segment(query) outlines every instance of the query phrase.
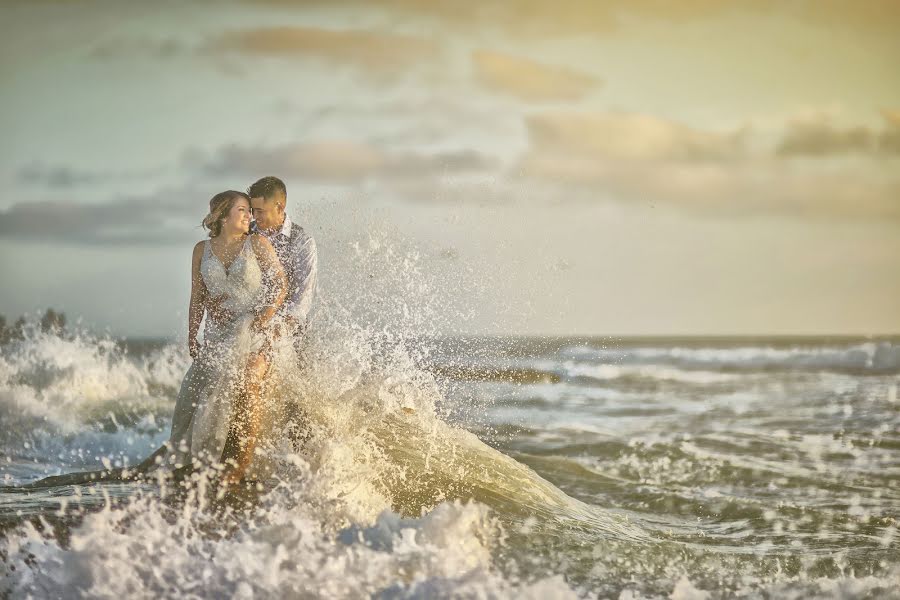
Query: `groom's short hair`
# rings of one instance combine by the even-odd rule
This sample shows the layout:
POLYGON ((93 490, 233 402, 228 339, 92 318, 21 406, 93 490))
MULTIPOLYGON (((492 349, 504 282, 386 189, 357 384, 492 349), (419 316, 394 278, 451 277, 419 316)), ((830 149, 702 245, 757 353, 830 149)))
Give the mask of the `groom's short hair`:
POLYGON ((279 190, 286 200, 287 194, 286 186, 282 180, 273 176, 268 176, 260 179, 254 183, 248 188, 247 193, 251 198, 257 198, 261 197, 267 199, 271 199, 279 190))

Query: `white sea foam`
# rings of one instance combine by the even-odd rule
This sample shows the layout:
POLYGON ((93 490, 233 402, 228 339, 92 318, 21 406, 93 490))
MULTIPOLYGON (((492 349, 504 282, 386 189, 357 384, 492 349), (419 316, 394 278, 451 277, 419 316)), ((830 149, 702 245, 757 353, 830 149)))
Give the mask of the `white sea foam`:
MULTIPOLYGON (((137 496, 127 505, 87 515, 66 544, 45 537, 25 521, 3 541, 5 576, 2 593, 101 597, 224 596, 429 597, 433 596, 520 597, 571 597, 571 590, 560 579, 524 581, 501 574, 490 549, 502 541, 497 522, 513 523, 522 513, 571 527, 593 526, 592 535, 628 539, 646 539, 641 529, 570 498, 528 468, 441 419, 442 390, 432 375, 421 369, 405 338, 427 314, 410 311, 402 301, 384 303, 395 327, 359 323, 341 302, 327 298, 307 336, 302 367, 288 373, 273 397, 300 405, 310 437, 299 454, 282 445, 277 476, 282 483, 264 497, 251 515, 236 516, 212 510, 201 491, 174 509, 151 493, 137 496)), ((166 426, 152 415, 171 412, 174 391, 186 366, 182 351, 169 347, 138 360, 124 356, 113 342, 85 336, 61 337, 34 331, 4 351, 0 372, 0 405, 8 431, 0 442, 3 454, 33 456, 47 463, 67 464, 53 453, 88 444, 86 463, 93 459, 108 465, 121 458, 121 445, 149 424, 151 438, 166 426)))
POLYGON ((25 338, 5 345, 0 353, 0 449, 8 457, 62 465, 98 468, 103 455, 118 463, 128 456, 138 456, 146 452, 159 440, 165 422, 156 418, 171 412, 172 393, 186 367, 186 357, 172 347, 166 347, 140 358, 129 358, 115 341, 82 334, 60 336, 33 328, 26 328, 25 338))
POLYGON ((28 523, 7 540, 6 574, 0 592, 47 597, 146 598, 173 597, 308 597, 353 598, 380 595, 387 597, 575 597, 569 588, 558 579, 527 583, 506 578, 493 568, 489 546, 498 542, 498 528, 482 505, 444 502, 422 518, 404 518, 385 510, 368 526, 353 525, 333 532, 322 526, 321 514, 307 508, 316 499, 280 489, 229 535, 208 534, 210 527, 218 531, 220 515, 210 514, 189 503, 180 511, 171 511, 150 497, 138 498, 126 508, 88 515, 65 548, 53 539, 47 539, 28 523))
MULTIPOLYGON (((609 360, 605 367, 586 355, 523 360, 529 366, 564 376, 562 384, 526 385, 519 391, 546 397, 554 419, 532 434, 522 460, 555 464, 547 476, 585 499, 597 492, 594 506, 575 500, 522 464, 444 419, 452 407, 444 383, 421 367, 428 351, 410 340, 432 333, 429 322, 437 316, 414 260, 377 241, 356 249, 357 269, 398 293, 387 299, 346 285, 348 298, 327 294, 307 339, 302 368, 290 374, 278 395, 303 407, 311 437, 299 453, 283 446, 277 476, 251 508, 239 513, 198 493, 176 501, 169 486, 164 493, 136 487, 129 503, 87 515, 62 543, 22 518, 0 540, 0 596, 183 597, 573 597, 561 573, 605 597, 640 598, 720 596, 875 597, 893 581, 888 577, 857 577, 839 560, 836 564, 846 575, 823 579, 781 573, 772 552, 797 557, 812 534, 819 543, 842 550, 848 535, 841 524, 822 521, 820 533, 793 535, 790 521, 774 508, 754 523, 758 507, 793 496, 773 490, 761 500, 752 496, 757 477, 778 487, 787 477, 835 488, 853 470, 889 474, 894 465, 891 430, 896 381, 866 376, 872 400, 851 402, 861 379, 845 373, 815 374, 832 396, 801 395, 778 379, 716 370, 745 359, 759 369, 758 348, 744 356, 644 348, 637 359, 609 360), (784 420, 768 429, 767 417, 814 419, 818 413, 846 425, 875 423, 874 448, 822 429, 798 432, 784 420), (381 302, 371 322, 351 317, 350 301, 375 306, 381 302), (579 443, 582 459, 554 455, 554 446, 579 443), (788 411, 764 411, 767 404, 789 398, 801 403, 788 411), (716 590, 725 575, 747 589, 716 590), (738 512, 720 521, 707 515, 706 508, 738 512), (844 457, 843 468, 826 472, 835 454, 844 457), (669 535, 684 536, 684 545, 665 541, 669 535), (746 430, 729 421, 739 411, 746 430), (670 381, 680 385, 648 386, 647 381, 670 381), (600 488, 592 488, 592 475, 601 475, 600 488), (390 271, 373 260, 402 266, 390 271), (704 407, 717 418, 701 418, 704 407)), ((0 358, 0 452, 17 460, 11 483, 37 475, 25 467, 32 459, 57 468, 139 457, 166 436, 174 393, 188 363, 183 349, 170 345, 140 357, 122 355, 114 343, 84 336, 69 338, 35 333, 0 358), (75 450, 85 452, 77 461, 58 455, 75 450)), ((884 518, 897 505, 892 489, 874 491, 872 500, 856 491, 845 511, 849 526, 884 518)), ((878 522, 874 548, 886 554, 896 542, 896 526, 878 522)), ((78 498, 42 499, 53 506, 47 517, 66 518, 77 510, 78 498)), ((846 498, 824 489, 809 507, 846 498)), ((876 347, 867 364, 880 364, 876 347)), ((3 502, 27 502, 5 495, 3 502)))
MULTIPOLYGON (((557 518, 569 514, 574 519, 593 518, 599 533, 640 537, 640 531, 615 518, 594 514, 517 462, 488 447, 471 434, 442 422, 434 406, 441 393, 432 376, 417 368, 402 345, 390 345, 351 325, 323 319, 310 334, 306 369, 293 373, 288 394, 305 409, 312 435, 301 455, 286 453, 278 474, 283 483, 266 497, 252 516, 244 516, 235 530, 221 514, 211 513, 200 497, 174 512, 152 495, 142 496, 126 506, 89 515, 73 532, 69 546, 41 536, 30 523, 24 523, 5 541, 6 592, 18 594, 153 597, 191 594, 246 597, 253 595, 351 597, 380 594, 390 597, 473 596, 492 597, 572 597, 569 588, 559 579, 525 582, 502 575, 493 564, 490 548, 501 539, 492 513, 529 511, 557 518), (460 497, 490 502, 493 510, 480 503, 459 504, 460 497)), ((135 363, 117 355, 111 343, 81 338, 60 341, 40 336, 21 343, 15 360, 4 362, 4 411, 19 410, 31 418, 15 421, 20 428, 53 414, 47 429, 72 433, 91 420, 93 412, 119 401, 155 402, 148 380, 159 376, 145 363, 135 363), (111 374, 111 382, 100 386, 103 370, 111 374)), ((71 434, 67 443, 89 443, 93 433, 71 434)), ((126 438, 135 428, 124 427, 106 440, 126 438)))

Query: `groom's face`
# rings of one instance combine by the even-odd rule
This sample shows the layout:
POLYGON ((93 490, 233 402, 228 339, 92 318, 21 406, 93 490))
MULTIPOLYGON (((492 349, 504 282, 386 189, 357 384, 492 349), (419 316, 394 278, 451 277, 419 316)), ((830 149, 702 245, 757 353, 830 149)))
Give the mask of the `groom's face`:
POLYGON ((256 197, 251 199, 251 204, 253 215, 256 220, 258 227, 263 230, 272 230, 281 226, 284 221, 285 213, 285 200, 277 196, 270 198, 256 197))

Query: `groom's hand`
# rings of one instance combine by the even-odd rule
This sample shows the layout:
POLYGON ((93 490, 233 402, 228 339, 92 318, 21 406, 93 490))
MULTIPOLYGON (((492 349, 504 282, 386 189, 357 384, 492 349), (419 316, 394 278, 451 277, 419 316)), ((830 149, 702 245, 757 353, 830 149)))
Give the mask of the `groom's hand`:
POLYGON ((261 316, 257 315, 251 322, 250 327, 251 331, 256 332, 262 332, 265 328, 267 323, 261 316))
POLYGON ((284 327, 283 331, 285 335, 291 336, 295 336, 300 327, 299 321, 294 317, 286 314, 283 318, 284 327))
POLYGON ((297 320, 287 315, 283 315, 278 317, 273 318, 268 329, 268 333, 271 340, 277 340, 284 336, 292 336, 296 330, 297 326, 297 320))

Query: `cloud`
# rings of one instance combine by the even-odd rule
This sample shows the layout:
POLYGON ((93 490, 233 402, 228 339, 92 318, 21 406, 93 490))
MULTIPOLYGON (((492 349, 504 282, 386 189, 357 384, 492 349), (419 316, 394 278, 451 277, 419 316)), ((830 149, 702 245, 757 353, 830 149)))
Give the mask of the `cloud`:
POLYGON ((40 184, 56 188, 65 188, 79 185, 95 183, 103 177, 102 173, 79 170, 64 166, 50 166, 33 163, 20 169, 17 173, 16 177, 18 181, 28 184, 40 184))
MULTIPOLYGON (((380 0, 376 3, 358 0, 345 0, 339 4, 345 9, 381 7, 384 11, 401 12, 470 29, 474 26, 497 29, 507 34, 526 36, 561 36, 608 33, 639 20, 672 23, 692 22, 730 15, 760 15, 759 0, 739 0, 732 2, 717 0, 692 0, 681 2, 662 2, 658 0, 632 0, 628 3, 609 0, 521 0, 514 2, 503 0, 459 0, 455 2, 423 2, 419 0, 380 0)), ((852 4, 842 0, 822 0, 818 2, 764 2, 766 10, 781 20, 793 20, 812 26, 880 34, 895 35, 900 16, 900 4, 892 0, 866 0, 852 4)), ((334 2, 318 0, 296 3, 290 0, 244 0, 253 4, 308 7, 323 6, 334 7, 334 2)))
POLYGON ((900 109, 882 109, 882 115, 889 126, 895 128, 900 128, 900 109))
MULTIPOLYGON (((725 11, 721 3, 714 0, 698 0, 668 3, 655 0, 634 0, 625 4, 606 0, 565 0, 553 2, 542 0, 520 0, 513 2, 502 0, 460 0, 456 2, 423 2, 415 0, 380 0, 375 3, 356 0, 348 0, 341 3, 344 8, 357 7, 371 9, 373 5, 390 12, 400 12, 469 28, 473 26, 496 27, 507 33, 538 35, 609 32, 616 29, 622 20, 637 15, 668 19, 683 19, 725 11)), ((289 0, 246 0, 252 4, 298 6, 289 0)), ((319 5, 335 6, 333 3, 314 0, 299 6, 319 5)))
POLYGON ((232 31, 216 36, 205 45, 204 51, 218 55, 237 55, 261 57, 296 58, 314 58, 338 64, 351 66, 373 74, 400 74, 424 62, 435 60, 440 55, 440 48, 434 40, 410 35, 364 30, 335 30, 307 27, 272 27, 232 31))
POLYGON ((408 90, 401 94, 388 94, 368 93, 311 108, 304 106, 298 102, 282 103, 277 109, 287 117, 302 115, 302 123, 298 131, 304 132, 304 139, 315 139, 323 135, 332 136, 334 131, 367 132, 366 139, 368 143, 383 147, 432 147, 450 140, 481 138, 489 131, 492 139, 500 141, 518 137, 521 133, 521 116, 510 110, 498 115, 496 103, 479 101, 472 102, 471 95, 449 94, 437 87, 417 86, 411 94, 408 90))
POLYGON ((548 65, 522 58, 485 50, 480 50, 473 53, 472 58, 477 80, 489 90, 512 95, 525 100, 534 101, 571 101, 581 99, 600 84, 600 80, 593 76, 574 70, 548 65))
POLYGON ((106 202, 85 204, 74 201, 34 201, 17 203, 0 212, 0 238, 68 243, 83 245, 157 245, 184 239, 197 232, 198 228, 185 220, 183 199, 187 197, 198 198, 197 203, 202 213, 206 201, 212 195, 201 191, 184 189, 180 190, 164 190, 148 196, 115 198, 106 202))
POLYGON ((531 115, 526 121, 532 146, 538 152, 590 157, 601 159, 646 160, 672 159, 689 160, 721 160, 739 157, 743 152, 743 129, 721 133, 698 130, 685 125, 646 114, 615 113, 551 112, 531 115))
POLYGON ((497 167, 497 161, 472 150, 447 151, 428 154, 409 152, 392 152, 367 144, 348 141, 318 141, 290 144, 278 147, 253 147, 234 144, 223 147, 211 156, 186 157, 185 163, 199 163, 200 168, 211 175, 227 175, 239 173, 252 177, 267 173, 313 181, 351 184, 371 180, 411 179, 490 170, 497 167))
POLYGON ((26 185, 42 185, 50 188, 63 189, 108 183, 133 182, 138 179, 143 179, 159 173, 160 169, 152 169, 121 171, 93 170, 77 168, 61 165, 49 165, 39 162, 33 162, 21 168, 16 173, 16 181, 26 185))
MULTIPOLYGON (((161 39, 117 37, 97 43, 90 52, 93 57, 100 60, 129 59, 144 57, 162 60, 193 56, 219 59, 236 58, 274 58, 288 60, 317 60, 332 65, 346 66, 358 69, 362 74, 380 78, 400 76, 417 67, 438 61, 442 55, 442 47, 433 39, 384 31, 353 29, 330 29, 301 26, 284 26, 232 30, 219 33, 199 43, 167 38, 161 39)), ((239 64, 221 61, 220 67, 226 70, 240 73, 239 64)))
POLYGON ((900 156, 900 109, 894 110, 883 110, 882 114, 886 121, 886 127, 880 134, 878 140, 879 146, 879 150, 884 154, 900 156))
POLYGON ((94 46, 90 53, 94 58, 103 59, 133 58, 137 56, 146 56, 162 60, 172 59, 189 54, 191 50, 189 45, 184 42, 172 38, 162 39, 138 38, 120 38, 104 40, 94 46))
POLYGON ((882 128, 862 126, 842 127, 835 125, 827 115, 809 116, 791 122, 776 149, 778 155, 786 157, 796 156, 817 157, 852 154, 861 154, 891 156, 900 156, 900 110, 886 110, 882 112, 885 122, 882 128))
MULTIPOLYGON (((786 168, 782 162, 774 159, 749 161, 742 163, 699 163, 691 161, 600 161, 578 157, 542 156, 528 153, 518 165, 518 172, 556 191, 555 195, 568 200, 615 201, 654 207, 658 205, 691 212, 700 216, 782 215, 806 218, 877 218, 900 219, 900 178, 882 173, 861 171, 852 167, 823 169, 815 166, 804 168, 786 168)), ((552 197, 552 190, 543 193, 552 197)))
POLYGON ((707 215, 777 214, 816 218, 854 217, 900 219, 900 178, 872 163, 826 164, 815 161, 797 164, 769 153, 749 154, 743 143, 746 132, 742 129, 722 133, 702 131, 646 115, 547 113, 529 118, 530 146, 512 170, 544 186, 562 198, 621 201, 651 206, 659 204, 707 215))

